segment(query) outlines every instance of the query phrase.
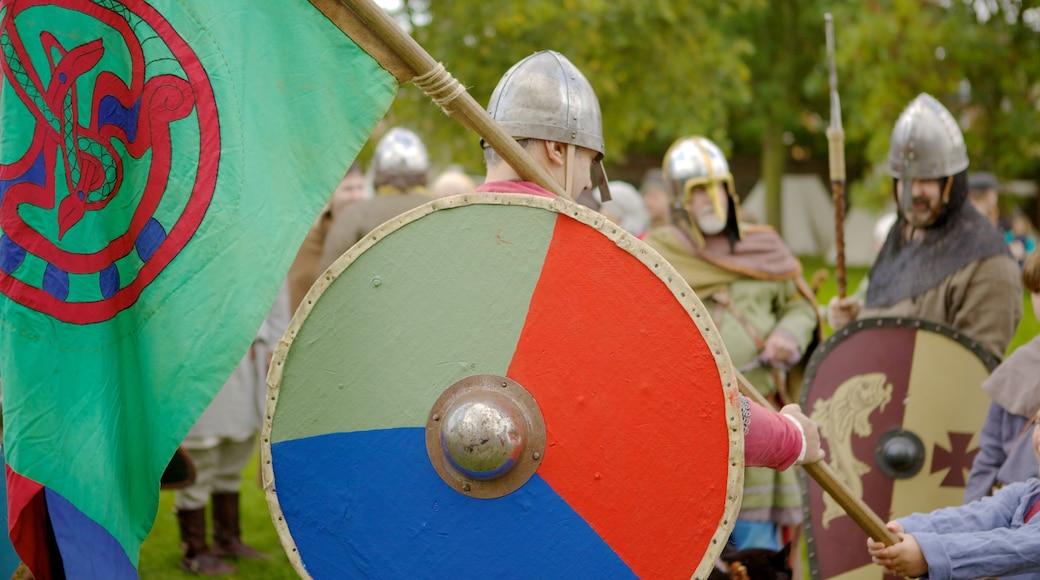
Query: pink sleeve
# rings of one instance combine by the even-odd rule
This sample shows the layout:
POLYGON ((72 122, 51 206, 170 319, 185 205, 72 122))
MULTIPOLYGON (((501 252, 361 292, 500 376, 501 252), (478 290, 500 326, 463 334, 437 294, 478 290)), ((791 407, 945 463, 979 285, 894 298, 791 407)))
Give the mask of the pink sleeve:
POLYGON ((745 428, 745 465, 749 467, 767 467, 778 470, 784 470, 792 466, 800 455, 803 443, 800 431, 793 421, 774 411, 764 408, 753 401, 744 399, 748 407, 745 428))

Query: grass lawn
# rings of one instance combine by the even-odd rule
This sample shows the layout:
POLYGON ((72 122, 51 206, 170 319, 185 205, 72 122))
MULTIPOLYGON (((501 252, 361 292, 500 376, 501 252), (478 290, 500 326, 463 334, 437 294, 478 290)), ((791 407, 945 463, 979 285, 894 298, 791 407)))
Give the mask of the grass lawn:
MULTIPOLYGON (((265 554, 271 556, 271 560, 264 562, 238 562, 239 572, 224 578, 258 580, 291 579, 299 577, 287 559, 272 523, 264 494, 256 483, 258 460, 256 455, 247 469, 241 497, 243 540, 265 554)), ((144 580, 179 580, 199 577, 180 570, 179 530, 173 508, 173 492, 162 492, 155 525, 142 547, 139 570, 144 580)), ((823 306, 838 293, 832 267, 826 265, 821 258, 802 258, 806 280, 810 279, 814 272, 825 268, 829 273, 828 279, 821 284, 816 298, 823 306)), ((1023 318, 1009 351, 1040 333, 1040 323, 1032 313, 1028 294, 1023 294, 1023 318)), ((847 292, 851 294, 867 272, 867 268, 849 268, 847 272, 847 292)), ((830 329, 825 327, 825 334, 830 334, 830 329)))

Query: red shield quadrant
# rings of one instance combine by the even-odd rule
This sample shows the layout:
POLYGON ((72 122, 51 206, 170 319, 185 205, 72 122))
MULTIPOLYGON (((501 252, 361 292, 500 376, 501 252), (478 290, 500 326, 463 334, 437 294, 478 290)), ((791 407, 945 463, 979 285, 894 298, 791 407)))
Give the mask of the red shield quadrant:
MULTIPOLYGON (((300 575, 317 578, 368 577, 706 577, 731 530, 739 504, 743 458, 741 422, 730 361, 706 310, 673 269, 648 247, 596 213, 568 201, 513 194, 471 194, 434 201, 386 223, 348 251, 317 282, 298 311, 273 362, 262 447, 269 502, 284 545, 300 575), (484 470, 477 461, 477 478, 446 480, 437 472, 452 461, 431 462, 448 430, 427 439, 428 430, 462 415, 445 407, 482 389, 491 397, 499 381, 503 391, 529 393, 499 424, 544 426, 544 447, 524 446, 527 431, 507 429, 500 441, 511 458, 484 470), (510 465, 516 455, 532 470, 510 492, 475 493, 510 465), (538 415, 538 422, 516 419, 526 413, 538 415)), ((487 436, 468 446, 446 441, 444 449, 460 454, 495 437, 487 436)), ((478 400, 469 410, 487 411, 499 403, 478 400)))
MULTIPOLYGON (((819 426, 830 468, 884 521, 910 514, 963 503, 964 486, 977 448, 978 438, 990 401, 980 385, 999 362, 974 341, 946 325, 909 318, 874 318, 855 321, 826 340, 811 357, 803 386, 802 407, 819 426)), ((814 481, 806 479, 807 537, 812 578, 877 579, 884 577, 879 567, 872 564, 865 548, 866 535, 814 481)))

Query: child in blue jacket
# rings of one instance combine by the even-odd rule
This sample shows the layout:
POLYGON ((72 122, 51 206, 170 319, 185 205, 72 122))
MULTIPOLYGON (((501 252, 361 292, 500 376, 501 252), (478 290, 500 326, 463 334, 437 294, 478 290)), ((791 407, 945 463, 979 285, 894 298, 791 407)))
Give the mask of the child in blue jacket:
MULTIPOLYGON (((971 579, 987 577, 1040 580, 1040 490, 1040 480, 1035 477, 1026 481, 1010 484, 996 491, 992 496, 961 506, 940 509, 928 514, 915 514, 889 522, 886 526, 901 539, 897 544, 888 547, 869 538, 867 546, 873 562, 881 566, 887 574, 936 580, 957 579, 971 579)), ((1040 459, 1040 430, 1033 426, 1031 435, 1034 454, 1040 459)))

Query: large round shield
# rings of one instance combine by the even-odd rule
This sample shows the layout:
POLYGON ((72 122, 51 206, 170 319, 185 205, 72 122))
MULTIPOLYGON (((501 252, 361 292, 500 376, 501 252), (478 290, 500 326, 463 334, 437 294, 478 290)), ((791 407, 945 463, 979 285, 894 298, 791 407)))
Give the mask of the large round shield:
MULTIPOLYGON (((836 475, 884 521, 903 516, 963 503, 964 488, 990 401, 980 386, 999 361, 974 340, 943 324, 908 318, 870 318, 852 322, 822 343, 810 358, 803 387, 802 408, 819 426, 829 464, 836 475)), ((806 479, 807 541, 812 578, 881 579, 882 569, 872 563, 866 549, 866 535, 814 481, 806 479)))
POLYGON ((568 201, 515 194, 470 194, 435 200, 384 224, 343 255, 310 290, 275 355, 269 377, 268 420, 262 435, 263 472, 271 511, 288 555, 303 578, 651 577, 705 578, 729 535, 739 506, 743 458, 741 419, 731 363, 706 310, 679 275, 651 249, 593 211, 568 201))

